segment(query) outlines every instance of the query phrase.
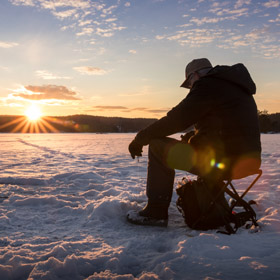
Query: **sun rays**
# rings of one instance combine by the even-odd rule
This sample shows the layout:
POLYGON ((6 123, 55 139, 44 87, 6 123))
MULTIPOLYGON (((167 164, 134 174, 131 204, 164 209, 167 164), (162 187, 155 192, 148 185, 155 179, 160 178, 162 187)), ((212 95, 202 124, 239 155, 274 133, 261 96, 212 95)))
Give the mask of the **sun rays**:
POLYGON ((5 128, 10 127, 10 128, 9 132, 14 133, 47 133, 51 132, 56 133, 60 131, 51 124, 57 122, 55 118, 50 117, 46 117, 46 116, 38 118, 37 120, 33 119, 31 119, 27 116, 20 116, 15 119, 0 126, 0 130, 5 128))
POLYGON ((56 119, 51 117, 43 116, 40 107, 34 103, 29 106, 25 111, 25 116, 21 116, 17 117, 16 118, 1 125, 0 124, 0 129, 2 129, 9 128, 9 132, 16 133, 18 132, 23 133, 38 133, 59 132, 59 131, 53 124, 57 123, 56 119))

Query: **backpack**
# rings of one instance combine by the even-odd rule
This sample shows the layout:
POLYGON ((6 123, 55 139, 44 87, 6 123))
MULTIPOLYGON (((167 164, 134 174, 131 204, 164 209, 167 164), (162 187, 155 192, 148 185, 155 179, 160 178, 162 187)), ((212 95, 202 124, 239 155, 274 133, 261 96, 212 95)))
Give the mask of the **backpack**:
POLYGON ((238 196, 227 190, 224 182, 221 182, 215 186, 215 189, 211 189, 201 177, 196 180, 188 181, 187 182, 183 180, 176 190, 178 197, 176 204, 178 209, 182 214, 186 223, 190 228, 198 230, 205 230, 216 229, 220 227, 224 227, 226 231, 219 231, 220 233, 231 234, 236 232, 238 228, 244 225, 250 220, 257 227, 255 212, 249 204, 238 196), (225 197, 225 192, 227 193, 235 199, 235 204, 242 206, 245 211, 237 213, 232 211, 225 197))

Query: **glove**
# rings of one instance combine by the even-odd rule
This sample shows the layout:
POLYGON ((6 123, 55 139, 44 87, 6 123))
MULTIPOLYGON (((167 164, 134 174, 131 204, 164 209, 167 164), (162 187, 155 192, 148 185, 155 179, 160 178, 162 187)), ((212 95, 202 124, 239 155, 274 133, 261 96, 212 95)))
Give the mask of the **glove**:
POLYGON ((132 158, 135 159, 135 156, 140 156, 138 157, 142 156, 142 154, 143 150, 142 152, 143 145, 140 144, 134 140, 130 143, 130 144, 128 148, 132 158))

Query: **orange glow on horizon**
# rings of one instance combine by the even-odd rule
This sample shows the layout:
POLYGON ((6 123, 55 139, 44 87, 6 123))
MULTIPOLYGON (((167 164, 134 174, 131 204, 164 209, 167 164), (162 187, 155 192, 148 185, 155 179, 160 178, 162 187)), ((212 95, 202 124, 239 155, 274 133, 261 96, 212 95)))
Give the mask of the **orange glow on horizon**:
POLYGON ((25 133, 46 133, 51 132, 56 133, 60 131, 54 127, 50 122, 57 122, 55 118, 49 117, 39 117, 36 121, 35 118, 35 114, 33 120, 27 116, 18 117, 18 118, 0 126, 0 130, 1 129, 14 125, 17 125, 9 132, 14 133, 18 133, 16 132, 25 133))

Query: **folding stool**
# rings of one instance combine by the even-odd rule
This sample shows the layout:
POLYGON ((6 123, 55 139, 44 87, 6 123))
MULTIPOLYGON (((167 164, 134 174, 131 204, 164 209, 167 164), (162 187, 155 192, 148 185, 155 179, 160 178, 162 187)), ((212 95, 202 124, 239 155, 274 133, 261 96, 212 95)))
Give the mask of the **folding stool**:
POLYGON ((258 175, 241 195, 239 195, 234 186, 232 181, 236 179, 230 178, 225 180, 226 182, 223 189, 227 194, 235 200, 230 206, 230 210, 233 211, 233 209, 237 206, 242 206, 249 215, 252 222, 255 226, 258 226, 255 212, 250 205, 250 201, 249 203, 244 200, 245 195, 246 195, 255 184, 261 176, 262 174, 262 170, 260 169, 254 173, 242 178, 238 178, 237 180, 245 178, 252 175, 258 175), (231 190, 229 188, 230 186, 231 190))

